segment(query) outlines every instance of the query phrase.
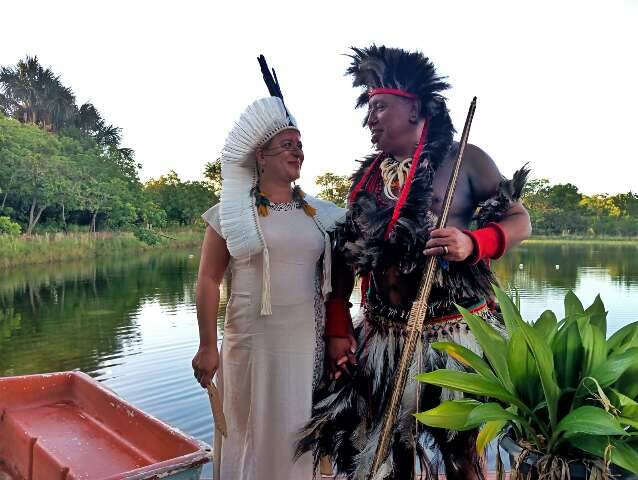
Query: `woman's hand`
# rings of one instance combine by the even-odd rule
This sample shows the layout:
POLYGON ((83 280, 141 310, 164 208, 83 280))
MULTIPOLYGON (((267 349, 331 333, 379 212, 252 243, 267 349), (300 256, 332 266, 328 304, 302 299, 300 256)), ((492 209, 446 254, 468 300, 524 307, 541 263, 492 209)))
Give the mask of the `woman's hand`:
POLYGON ((200 347, 197 352, 192 361, 192 365, 195 377, 202 388, 206 388, 212 381, 212 379, 218 368, 219 364, 219 354, 216 346, 212 347, 200 347))
POLYGON ((357 344, 354 336, 350 335, 348 338, 336 337, 329 337, 326 341, 326 351, 327 357, 326 361, 329 378, 337 380, 343 372, 350 374, 347 364, 356 365, 356 360, 355 355, 357 344))
POLYGON ((423 254, 433 256, 439 256, 448 261, 462 262, 472 255, 474 247, 471 237, 455 227, 448 227, 444 228, 431 230, 430 238, 426 244, 423 254))

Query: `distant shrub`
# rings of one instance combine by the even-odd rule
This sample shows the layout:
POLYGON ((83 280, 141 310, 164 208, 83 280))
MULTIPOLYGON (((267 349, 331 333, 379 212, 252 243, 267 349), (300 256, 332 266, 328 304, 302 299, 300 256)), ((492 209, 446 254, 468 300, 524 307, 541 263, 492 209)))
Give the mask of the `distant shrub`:
POLYGON ((136 238, 145 243, 149 245, 156 245, 161 243, 161 237, 151 230, 144 228, 140 227, 134 229, 133 232, 136 238))
POLYGON ((12 221, 9 217, 5 216, 0 216, 0 234, 4 234, 12 236, 18 236, 21 232, 21 226, 17 223, 12 221))

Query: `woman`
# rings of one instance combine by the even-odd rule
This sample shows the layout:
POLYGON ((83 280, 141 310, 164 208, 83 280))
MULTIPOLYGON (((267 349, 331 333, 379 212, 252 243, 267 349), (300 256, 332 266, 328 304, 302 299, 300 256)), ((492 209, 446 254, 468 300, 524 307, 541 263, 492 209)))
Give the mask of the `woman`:
POLYGON ((222 155, 222 201, 202 215, 208 224, 202 249, 196 298, 200 338, 200 346, 192 362, 195 376, 202 387, 207 387, 216 371, 228 428, 228 438, 215 438, 216 452, 222 451, 215 463, 215 478, 224 480, 243 479, 304 479, 312 477, 312 459, 308 456, 293 463, 294 436, 310 418, 313 386, 321 373, 323 349, 323 300, 330 290, 330 241, 326 232, 343 214, 341 209, 330 203, 307 196, 291 183, 299 177, 304 156, 298 127, 279 96, 257 100, 249 106, 228 136, 222 155), (220 295, 219 290, 227 267, 232 277, 231 294, 227 305, 221 355, 217 351, 216 321, 220 295))

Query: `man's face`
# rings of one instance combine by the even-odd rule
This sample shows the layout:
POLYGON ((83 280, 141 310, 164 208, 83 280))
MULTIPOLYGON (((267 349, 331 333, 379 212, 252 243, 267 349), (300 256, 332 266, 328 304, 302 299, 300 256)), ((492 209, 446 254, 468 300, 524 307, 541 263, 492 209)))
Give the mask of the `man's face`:
POLYGON ((382 151, 393 154, 397 154, 413 147, 414 141, 415 122, 410 119, 416 120, 415 105, 414 101, 390 94, 377 94, 370 99, 368 106, 368 115, 367 124, 371 131, 371 141, 382 151))

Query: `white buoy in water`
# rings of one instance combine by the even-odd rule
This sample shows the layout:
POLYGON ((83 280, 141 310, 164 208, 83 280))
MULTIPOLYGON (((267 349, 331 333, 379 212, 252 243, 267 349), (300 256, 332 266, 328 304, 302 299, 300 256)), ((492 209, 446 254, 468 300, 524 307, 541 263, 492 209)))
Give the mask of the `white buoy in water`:
POLYGON ((555 266, 556 271, 557 269, 558 271, 560 267, 557 263, 555 266))
POLYGON ((523 270, 524 266, 522 263, 520 263, 518 268, 520 269, 518 270, 523 270))

